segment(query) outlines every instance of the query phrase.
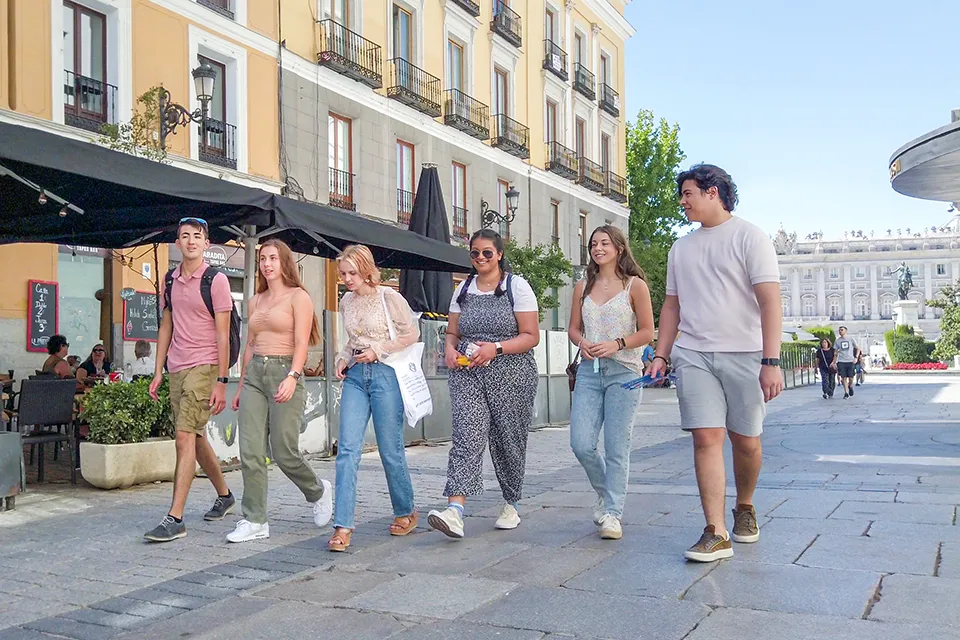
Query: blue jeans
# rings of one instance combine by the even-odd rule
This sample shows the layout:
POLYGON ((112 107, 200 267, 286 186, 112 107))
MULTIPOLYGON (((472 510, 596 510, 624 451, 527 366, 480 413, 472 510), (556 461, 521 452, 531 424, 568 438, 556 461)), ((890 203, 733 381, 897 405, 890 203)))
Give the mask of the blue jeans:
POLYGON ((383 363, 355 364, 349 368, 343 384, 340 405, 340 424, 336 473, 335 510, 334 527, 354 529, 357 478, 366 427, 372 415, 378 450, 384 469, 395 517, 410 516, 415 510, 412 484, 407 465, 404 446, 404 414, 402 398, 394 370, 383 363))
POLYGON ((612 359, 601 359, 598 373, 594 371, 594 361, 583 359, 578 369, 571 410, 570 437, 573 452, 585 470, 592 487, 604 501, 605 512, 620 518, 623 511, 628 481, 632 431, 635 413, 641 397, 641 390, 626 390, 620 386, 640 375, 612 359), (601 427, 604 435, 604 455, 600 455, 597 448, 601 427))

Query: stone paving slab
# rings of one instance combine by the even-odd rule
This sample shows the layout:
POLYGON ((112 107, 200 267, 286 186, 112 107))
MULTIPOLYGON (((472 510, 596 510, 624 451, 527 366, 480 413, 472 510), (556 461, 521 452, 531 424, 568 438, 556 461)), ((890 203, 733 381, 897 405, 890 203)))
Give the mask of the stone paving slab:
POLYGON ((477 578, 421 574, 409 574, 381 585, 341 603, 341 607, 418 617, 453 620, 507 594, 519 585, 515 583, 477 578))
POLYGON ((955 508, 949 505, 931 504, 916 504, 845 501, 828 516, 835 519, 864 519, 903 522, 917 524, 938 524, 949 525, 953 523, 955 514, 955 508))
MULTIPOLYGON (((565 588, 619 595, 644 596, 659 598, 680 598, 693 585, 716 568, 717 564, 689 563, 675 555, 621 551, 591 569, 564 583, 565 588)), ((588 553, 588 550, 582 549, 578 553, 588 553)))
POLYGON ((938 577, 926 577, 907 575, 892 575, 884 578, 882 586, 881 598, 872 609, 869 618, 880 621, 929 623, 953 627, 960 636, 960 580, 938 577))
POLYGON ((538 631, 522 630, 461 622, 449 622, 445 622, 425 624, 415 627, 391 637, 391 640, 533 640, 541 640, 546 636, 538 631))
POLYGON ((818 537, 808 550, 795 563, 803 566, 858 571, 867 571, 881 573, 909 573, 921 575, 932 575, 935 567, 939 544, 915 539, 839 536, 834 534, 825 534, 818 537))
POLYGON ((603 550, 571 549, 533 546, 510 557, 495 565, 473 574, 478 577, 511 582, 527 585, 550 587, 558 587, 572 579, 591 570, 615 553, 615 548, 603 550))

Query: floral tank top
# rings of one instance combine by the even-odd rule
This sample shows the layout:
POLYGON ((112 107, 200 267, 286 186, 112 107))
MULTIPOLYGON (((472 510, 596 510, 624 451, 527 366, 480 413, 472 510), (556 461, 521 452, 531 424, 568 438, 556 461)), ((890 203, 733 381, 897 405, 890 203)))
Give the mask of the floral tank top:
MULTIPOLYGON (((587 294, 583 302, 581 314, 583 319, 584 337, 591 343, 611 341, 637 333, 637 319, 631 302, 630 293, 632 285, 636 278, 630 279, 625 289, 603 304, 598 306, 587 294)), ((642 360, 642 348, 627 348, 614 353, 611 358, 638 373, 642 373, 644 368, 642 360)))

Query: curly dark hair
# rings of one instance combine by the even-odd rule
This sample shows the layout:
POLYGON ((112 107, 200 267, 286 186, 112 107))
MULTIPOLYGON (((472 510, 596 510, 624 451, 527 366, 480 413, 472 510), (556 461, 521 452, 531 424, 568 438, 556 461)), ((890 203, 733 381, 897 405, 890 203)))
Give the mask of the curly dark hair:
POLYGON ((733 212, 739 200, 737 187, 732 178, 726 171, 717 166, 702 163, 693 166, 688 170, 680 173, 676 180, 678 195, 682 197, 682 184, 689 179, 695 181, 699 189, 703 192, 712 187, 716 187, 723 206, 729 212, 733 212))
POLYGON ((49 338, 46 346, 49 354, 54 355, 58 353, 63 347, 70 347, 65 336, 59 334, 55 334, 49 338))

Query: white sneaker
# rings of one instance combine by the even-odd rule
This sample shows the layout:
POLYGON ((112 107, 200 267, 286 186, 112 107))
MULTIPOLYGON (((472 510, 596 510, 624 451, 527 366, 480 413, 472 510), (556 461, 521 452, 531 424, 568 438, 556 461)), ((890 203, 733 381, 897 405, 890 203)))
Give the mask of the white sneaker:
POLYGON ((518 512, 514 506, 509 504, 505 504, 501 511, 501 513, 495 524, 495 528, 505 530, 515 529, 521 522, 518 512))
POLYGON ((602 496, 598 496, 598 500, 593 515, 593 523, 598 526, 599 526, 603 517, 606 513, 605 508, 604 501, 602 496))
POLYGON ((238 522, 235 530, 226 536, 228 542, 237 543, 260 539, 269 538, 269 527, 268 523, 259 524, 250 522, 244 519, 238 522))
POLYGON ((433 510, 428 513, 428 523, 432 528, 441 532, 450 537, 460 539, 464 537, 464 523, 459 511, 455 508, 449 507, 443 511, 433 510))
POLYGON ((622 538, 622 529, 620 521, 617 517, 607 513, 602 516, 599 525, 601 539, 618 540, 622 538))
POLYGON ((331 483, 325 479, 320 481, 323 488, 323 496, 317 501, 312 503, 313 509, 313 515, 316 526, 323 527, 329 522, 333 515, 332 492, 331 483))

